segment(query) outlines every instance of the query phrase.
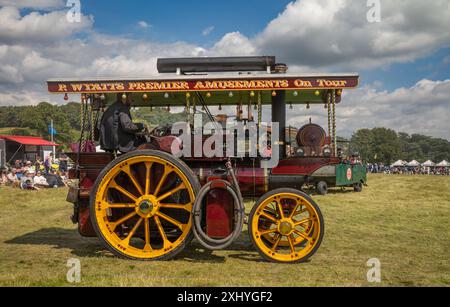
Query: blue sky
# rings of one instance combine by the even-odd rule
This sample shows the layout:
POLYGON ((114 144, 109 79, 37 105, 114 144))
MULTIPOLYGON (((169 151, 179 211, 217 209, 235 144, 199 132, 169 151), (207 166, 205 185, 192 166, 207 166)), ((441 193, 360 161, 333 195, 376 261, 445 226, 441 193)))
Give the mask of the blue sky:
POLYGON ((111 34, 127 35, 139 38, 170 42, 182 40, 192 43, 210 45, 228 32, 239 31, 248 36, 252 36, 260 31, 285 8, 290 1, 286 0, 253 0, 203 1, 199 0, 181 1, 165 1, 161 0, 141 1, 101 0, 84 0, 82 4, 84 13, 95 15, 95 29, 101 32, 111 34), (144 21, 152 26, 146 30, 137 26, 137 21, 144 21), (203 36, 201 32, 212 25, 214 29, 209 36, 203 36))

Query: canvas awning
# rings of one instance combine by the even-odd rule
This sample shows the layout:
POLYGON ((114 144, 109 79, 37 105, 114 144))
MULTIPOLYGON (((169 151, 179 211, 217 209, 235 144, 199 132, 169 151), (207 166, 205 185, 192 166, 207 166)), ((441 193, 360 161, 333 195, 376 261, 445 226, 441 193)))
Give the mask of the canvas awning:
POLYGON ((47 147, 59 146, 58 144, 48 141, 38 137, 20 136, 19 136, 0 135, 0 139, 2 139, 18 143, 22 145, 31 146, 49 146, 47 147))
POLYGON ((438 167, 450 167, 450 163, 447 161, 445 160, 436 165, 438 167))
POLYGON ((408 167, 416 167, 420 166, 420 163, 418 161, 414 160, 407 164, 408 167))
POLYGON ((395 162, 392 166, 393 167, 402 167, 407 163, 401 160, 399 160, 395 162))
POLYGON ((435 165, 435 163, 430 160, 427 161, 422 164, 422 166, 427 167, 434 167, 435 165))

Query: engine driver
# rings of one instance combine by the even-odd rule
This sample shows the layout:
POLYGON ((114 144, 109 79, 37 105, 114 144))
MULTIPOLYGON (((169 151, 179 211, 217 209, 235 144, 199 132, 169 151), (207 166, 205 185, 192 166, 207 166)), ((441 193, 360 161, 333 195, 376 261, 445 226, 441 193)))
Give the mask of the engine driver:
POLYGON ((114 152, 127 153, 135 150, 146 141, 142 136, 142 135, 147 129, 146 125, 133 123, 132 117, 130 111, 132 103, 132 95, 127 93, 125 94, 121 93, 117 95, 117 101, 111 106, 107 110, 103 115, 100 124, 100 144, 102 149, 107 152, 114 152))

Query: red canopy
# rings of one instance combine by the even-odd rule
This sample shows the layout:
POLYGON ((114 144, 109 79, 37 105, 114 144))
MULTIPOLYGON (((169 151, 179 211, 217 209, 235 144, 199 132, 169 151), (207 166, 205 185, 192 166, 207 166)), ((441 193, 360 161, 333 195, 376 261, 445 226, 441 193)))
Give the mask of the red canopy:
POLYGON ((50 142, 38 137, 20 136, 0 135, 0 139, 2 139, 18 143, 23 145, 38 146, 58 146, 60 145, 50 142))

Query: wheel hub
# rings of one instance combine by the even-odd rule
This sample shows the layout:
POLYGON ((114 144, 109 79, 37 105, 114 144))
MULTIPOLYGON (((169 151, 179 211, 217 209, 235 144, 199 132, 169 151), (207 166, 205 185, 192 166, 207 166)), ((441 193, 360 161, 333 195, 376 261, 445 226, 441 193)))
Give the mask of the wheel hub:
POLYGON ((139 210, 142 214, 147 215, 151 213, 153 211, 154 207, 153 203, 152 202, 148 200, 143 200, 139 205, 139 210))
POLYGON ((282 221, 279 226, 279 230, 281 234, 287 236, 291 234, 294 228, 291 222, 287 221, 282 221))

